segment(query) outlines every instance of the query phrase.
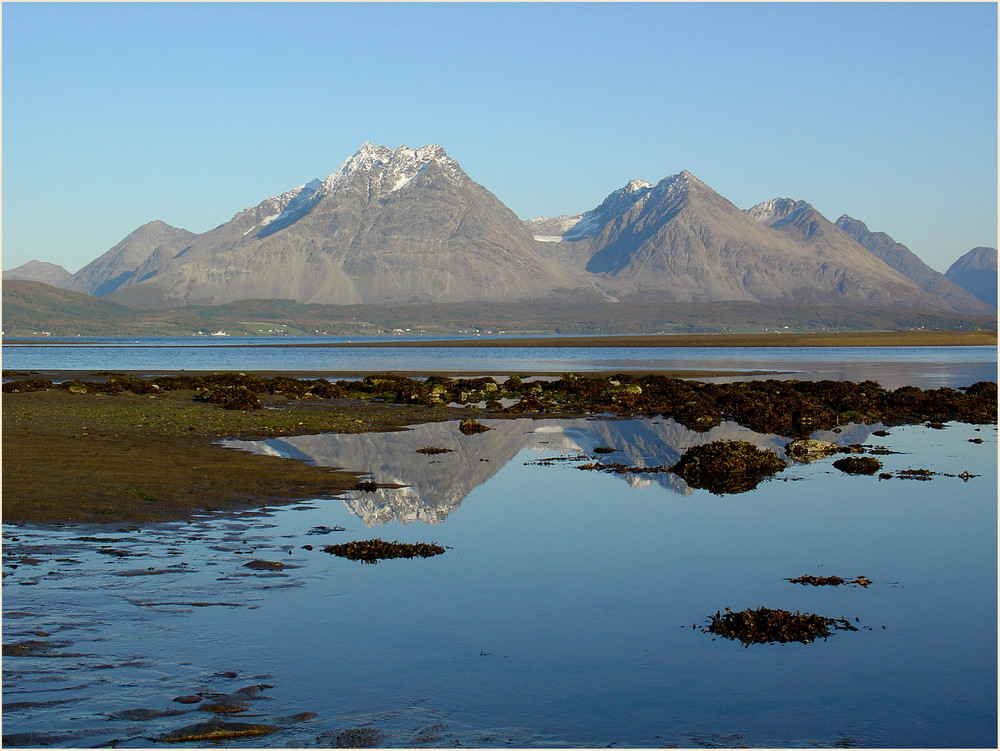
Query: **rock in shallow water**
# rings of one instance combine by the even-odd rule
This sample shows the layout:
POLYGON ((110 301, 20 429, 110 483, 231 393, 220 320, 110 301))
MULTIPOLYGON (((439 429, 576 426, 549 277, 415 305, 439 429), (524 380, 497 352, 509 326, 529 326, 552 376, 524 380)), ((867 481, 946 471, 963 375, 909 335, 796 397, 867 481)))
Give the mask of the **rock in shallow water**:
POLYGON ((173 743, 203 741, 223 741, 235 738, 266 735, 278 731, 278 727, 266 724, 225 722, 217 720, 213 720, 206 722, 187 726, 160 736, 156 740, 173 743))

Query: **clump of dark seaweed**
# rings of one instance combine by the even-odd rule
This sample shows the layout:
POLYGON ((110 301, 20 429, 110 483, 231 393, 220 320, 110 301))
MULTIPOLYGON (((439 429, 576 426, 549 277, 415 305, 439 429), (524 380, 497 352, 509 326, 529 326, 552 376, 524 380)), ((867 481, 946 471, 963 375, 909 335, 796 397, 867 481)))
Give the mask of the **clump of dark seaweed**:
POLYGON ((831 442, 824 441, 813 439, 800 439, 792 441, 786 445, 785 450, 786 455, 798 462, 806 463, 830 456, 838 451, 837 445, 831 442))
POLYGON ((188 726, 164 734, 154 739, 170 743, 193 742, 205 741, 218 742, 241 738, 266 735, 278 731, 278 727, 271 725, 256 723, 228 722, 214 719, 209 721, 188 726))
POLYGON ((273 571, 281 570, 285 567, 283 563, 275 561, 269 561, 261 559, 255 559, 244 564, 244 567, 254 570, 273 571))
POLYGON ((360 481, 356 484, 355 489, 360 491, 367 492, 376 492, 378 488, 378 483, 373 480, 363 480, 365 481, 360 481))
POLYGON ((207 403, 216 404, 225 409, 249 411, 264 409, 256 393, 244 386, 222 386, 203 394, 200 400, 207 403))
POLYGON ((453 449, 430 446, 423 447, 415 450, 417 451, 415 452, 427 455, 434 455, 452 452, 453 449))
POLYGON ((324 547, 323 552, 354 560, 358 560, 373 564, 383 559, 424 557, 422 558, 443 554, 446 549, 434 543, 401 543, 396 541, 388 542, 377 538, 370 540, 357 541, 324 547))
POLYGON ((491 428, 478 422, 478 421, 473 418, 463 418, 460 423, 459 430, 465 435, 473 435, 491 430, 491 428))
POLYGON ((916 468, 908 468, 905 470, 899 470, 896 476, 905 479, 912 479, 924 481, 930 480, 936 473, 928 469, 916 468))
POLYGON ((920 468, 908 468, 904 470, 898 470, 895 474, 889 473, 880 473, 879 480, 895 478, 916 480, 921 481, 928 481, 935 476, 958 478, 966 482, 970 479, 978 476, 965 471, 960 474, 956 474, 941 472, 936 472, 931 470, 920 468))
POLYGON ((866 588, 873 582, 863 576, 859 576, 852 580, 847 580, 839 576, 834 575, 826 576, 803 575, 795 578, 788 578, 787 581, 803 585, 820 586, 831 586, 854 585, 866 588))
POLYGON ((597 454, 609 454, 618 451, 618 449, 611 447, 603 446, 593 447, 592 451, 597 454))
POLYGON ((604 464, 600 462, 594 462, 578 465, 577 469, 588 471, 600 471, 615 474, 651 474, 667 472, 671 471, 674 467, 661 465, 646 467, 616 463, 604 464))
POLYGON ((26 379, 7 382, 2 385, 2 391, 6 393, 16 393, 41 391, 50 389, 54 387, 53 383, 49 380, 37 378, 26 379))
POLYGON ((710 624, 701 631, 742 642, 745 648, 752 644, 800 642, 809 644, 818 638, 827 639, 836 630, 858 631, 856 627, 843 618, 831 618, 818 615, 761 607, 734 612, 727 607, 724 613, 718 612, 710 618, 710 624))
POLYGON ((849 474, 864 475, 873 475, 881 469, 882 465, 880 461, 872 457, 851 455, 833 462, 833 466, 841 471, 849 474))
POLYGON ((773 475, 785 468, 785 463, 772 451, 760 449, 746 441, 715 441, 710 443, 689 448, 672 469, 692 487, 705 489, 716 495, 745 492, 754 489, 764 477, 773 475))
POLYGON ((338 731, 333 740, 333 747, 338 748, 372 748, 381 744, 385 738, 385 734, 381 731, 377 729, 368 727, 361 727, 359 728, 351 728, 338 731))

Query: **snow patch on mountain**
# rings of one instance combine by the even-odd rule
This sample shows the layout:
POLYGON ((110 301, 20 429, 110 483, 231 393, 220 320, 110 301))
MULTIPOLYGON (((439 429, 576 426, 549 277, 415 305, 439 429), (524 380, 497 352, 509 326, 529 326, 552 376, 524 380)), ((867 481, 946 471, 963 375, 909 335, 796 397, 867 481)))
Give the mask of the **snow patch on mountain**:
POLYGON ((636 204, 644 202, 653 189, 653 185, 645 181, 634 179, 628 182, 624 187, 612 193, 595 209, 584 213, 578 223, 569 231, 562 236, 565 241, 578 241, 594 235, 598 234, 605 225, 623 214, 636 204))
POLYGON ((805 201, 796 201, 790 198, 775 198, 756 205, 745 211, 749 216, 765 226, 777 221, 809 206, 805 201))
POLYGON ((266 226, 276 221, 282 222, 291 217, 298 217, 307 212, 319 199, 318 191, 322 186, 321 180, 315 179, 308 183, 286 192, 276 198, 282 209, 277 213, 260 220, 259 226, 266 226))
POLYGON ((548 217, 540 216, 524 220, 524 224, 532 233, 535 241, 555 243, 562 242, 564 234, 574 227, 582 219, 583 213, 573 216, 563 215, 556 217, 548 217))

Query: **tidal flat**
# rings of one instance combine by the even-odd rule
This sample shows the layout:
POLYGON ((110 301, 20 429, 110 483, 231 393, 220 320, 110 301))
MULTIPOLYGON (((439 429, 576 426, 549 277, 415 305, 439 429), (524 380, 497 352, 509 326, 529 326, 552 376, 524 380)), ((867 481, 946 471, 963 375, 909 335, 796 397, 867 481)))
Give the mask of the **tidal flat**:
POLYGON ((960 389, 893 389, 843 382, 710 384, 623 373, 595 378, 413 379, 377 374, 309 397, 301 384, 250 376, 195 383, 100 377, 4 393, 4 746, 113 746, 572 747, 614 744, 633 747, 779 746, 978 747, 996 744, 996 384, 983 382, 960 389), (694 447, 743 443, 781 459, 751 484, 699 487, 672 470, 694 447), (376 538, 435 553, 427 557, 354 561, 325 551, 376 538), (880 474, 854 475, 836 469, 833 461, 850 456, 878 457, 880 474), (798 438, 833 448, 795 460, 786 448, 798 438), (243 404, 249 390, 260 409, 225 409, 243 404), (34 454, 18 454, 40 439, 52 442, 34 454), (802 581, 843 581, 846 586, 802 586, 802 581), (740 618, 753 629, 743 640, 735 626, 740 618))

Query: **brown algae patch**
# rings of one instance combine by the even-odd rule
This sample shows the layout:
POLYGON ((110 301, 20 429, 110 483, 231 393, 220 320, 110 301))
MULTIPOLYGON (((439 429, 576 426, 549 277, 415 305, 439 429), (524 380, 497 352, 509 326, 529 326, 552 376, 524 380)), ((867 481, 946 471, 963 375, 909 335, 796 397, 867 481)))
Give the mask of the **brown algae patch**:
POLYGON ((429 446, 414 450, 418 453, 428 455, 436 455, 446 453, 451 453, 453 449, 429 446))
POLYGON ((445 548, 434 543, 400 543, 396 541, 388 542, 377 538, 372 540, 357 541, 324 547, 321 551, 341 557, 373 564, 384 559, 421 557, 426 558, 445 553, 445 548))
POLYGON ((879 471, 882 467, 882 463, 878 460, 872 457, 860 456, 849 456, 837 460, 833 462, 833 466, 844 473, 858 475, 873 475, 879 471))
POLYGON ((705 489, 714 494, 739 493, 754 489, 764 478, 775 474, 785 468, 785 463, 772 451, 760 449, 747 441, 715 441, 710 443, 689 448, 671 470, 680 476, 692 487, 705 489))
POLYGON ((820 586, 831 586, 854 585, 866 588, 873 583, 872 580, 860 575, 854 579, 848 580, 836 575, 825 576, 803 575, 798 577, 785 579, 790 582, 803 585, 820 586))
POLYGON ((249 568, 253 570, 270 571, 279 571, 285 568, 285 564, 281 562, 264 560, 262 559, 255 559, 242 565, 246 568, 249 568))
POLYGON ((364 727, 358 728, 349 728, 337 732, 332 741, 333 748, 372 748, 378 746, 385 741, 385 734, 376 728, 364 727))
POLYGON ((813 642, 818 638, 826 639, 838 630, 857 631, 856 627, 844 618, 832 618, 811 614, 761 607, 734 612, 727 607, 724 613, 718 612, 710 618, 710 624, 701 631, 742 642, 745 647, 754 644, 799 642, 805 644, 813 642))
POLYGON ((798 462, 806 463, 831 456, 839 451, 835 443, 814 439, 799 439, 791 442, 784 448, 787 456, 798 462))
POLYGON ((279 731, 278 727, 273 725, 253 723, 229 722, 214 719, 207 722, 199 723, 181 728, 159 736, 156 740, 171 743, 206 741, 218 742, 232 739, 267 735, 279 731))
POLYGON ((473 435, 491 430, 491 428, 478 422, 478 421, 473 418, 465 418, 460 421, 459 431, 465 435, 473 435))

